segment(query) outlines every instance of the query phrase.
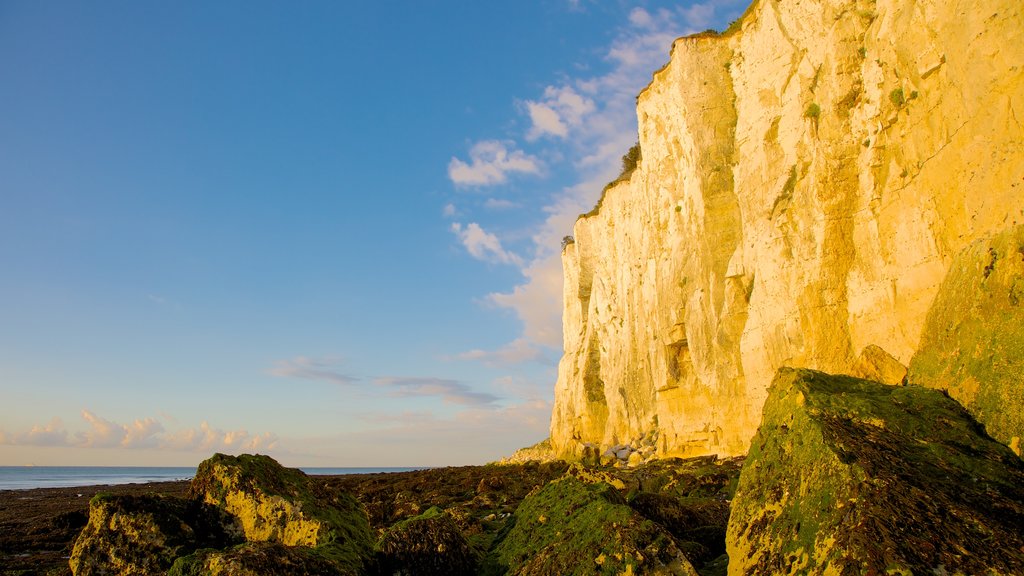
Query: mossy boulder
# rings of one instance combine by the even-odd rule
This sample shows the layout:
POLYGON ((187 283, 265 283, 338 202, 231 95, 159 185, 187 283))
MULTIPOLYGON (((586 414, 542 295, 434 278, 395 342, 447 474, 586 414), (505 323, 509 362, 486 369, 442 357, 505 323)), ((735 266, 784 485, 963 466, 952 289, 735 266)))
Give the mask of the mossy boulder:
POLYGON ((570 475, 550 483, 524 500, 514 514, 511 527, 496 548, 488 563, 513 575, 551 576, 605 574, 658 574, 697 575, 670 534, 658 525, 631 509, 617 490, 604 483, 586 483, 570 475))
POLYGON ((379 545, 379 564, 382 574, 416 576, 471 576, 477 573, 477 558, 455 520, 447 513, 434 506, 423 514, 398 523, 384 532, 379 545))
POLYGON ((929 311, 918 351, 911 360, 909 382, 927 387, 947 390, 952 397, 962 403, 982 423, 993 437, 1007 444, 1013 444, 1020 455, 1020 438, 1024 436, 1024 336, 1024 225, 1013 227, 990 239, 977 241, 962 251, 954 260, 929 311))
POLYGON ((260 542, 246 544, 225 550, 205 549, 178 559, 167 573, 167 576, 339 576, 349 573, 342 570, 330 559, 325 557, 316 549, 299 546, 293 547, 271 542, 260 542))
POLYGON ((275 542, 290 546, 303 546, 317 549, 317 553, 336 562, 340 569, 354 573, 360 571, 372 554, 372 538, 366 514, 361 504, 346 492, 317 493, 306 475, 301 471, 284 467, 268 456, 256 455, 231 456, 216 454, 199 466, 190 490, 190 497, 220 507, 237 519, 248 542, 275 542))
POLYGON ((90 502, 89 519, 75 542, 69 562, 74 576, 156 574, 166 572, 176 558, 203 547, 226 547, 241 541, 239 530, 230 517, 212 506, 199 502, 170 497, 98 494, 90 502))
POLYGON ((781 369, 774 380, 764 407, 762 423, 752 442, 732 505, 727 538, 730 575, 789 574, 1024 574, 1024 462, 1002 444, 992 439, 961 405, 938 391, 915 386, 892 386, 845 376, 834 376, 809 370, 781 369))

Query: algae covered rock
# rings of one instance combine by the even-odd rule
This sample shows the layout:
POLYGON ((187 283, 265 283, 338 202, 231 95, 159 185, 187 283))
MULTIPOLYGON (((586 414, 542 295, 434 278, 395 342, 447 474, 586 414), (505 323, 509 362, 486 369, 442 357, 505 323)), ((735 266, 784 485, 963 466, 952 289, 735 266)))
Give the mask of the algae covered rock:
POLYGON ((349 574, 342 570, 331 560, 325 557, 315 549, 299 546, 286 546, 279 543, 260 542, 249 543, 226 550, 205 549, 178 559, 167 573, 168 576, 334 576, 349 574))
POLYGON ((994 438, 1008 444, 1016 444, 1018 455, 1020 438, 1024 436, 1024 381, 1020 378, 1024 370, 1024 226, 1016 226, 992 238, 975 242, 956 256, 929 312, 919 348, 910 364, 910 380, 918 385, 947 390, 951 396, 966 406, 994 438))
POLYGON ((632 510, 616 490, 604 483, 587 484, 570 475, 550 483, 523 501, 514 513, 514 524, 497 547, 492 559, 510 574, 545 576, 604 574, 656 574, 697 575, 671 536, 661 527, 632 510))
POLYGON ((833 376, 808 370, 782 369, 776 376, 765 405, 762 425, 753 439, 732 506, 728 532, 729 574, 1024 574, 1024 462, 1003 445, 990 438, 962 406, 940 392, 916 386, 890 386, 846 376, 833 376))
POLYGON ((237 519, 248 542, 275 542, 290 546, 303 546, 317 549, 318 554, 335 562, 340 569, 354 573, 360 571, 372 553, 372 537, 363 506, 346 492, 335 492, 329 496, 316 494, 307 476, 302 471, 283 467, 270 457, 258 455, 231 456, 216 454, 199 466, 190 490, 192 497, 220 507, 237 519))
POLYGON ((241 541, 238 532, 231 519, 217 509, 203 503, 176 498, 156 496, 116 496, 99 494, 90 501, 89 521, 77 538, 70 559, 71 571, 77 576, 106 575, 139 575, 164 573, 176 558, 203 547, 224 547, 241 541))
POLYGON ((476 573, 477 561, 473 551, 453 518, 435 506, 423 514, 397 523, 385 532, 379 544, 381 572, 388 575, 431 576, 471 576, 476 573))

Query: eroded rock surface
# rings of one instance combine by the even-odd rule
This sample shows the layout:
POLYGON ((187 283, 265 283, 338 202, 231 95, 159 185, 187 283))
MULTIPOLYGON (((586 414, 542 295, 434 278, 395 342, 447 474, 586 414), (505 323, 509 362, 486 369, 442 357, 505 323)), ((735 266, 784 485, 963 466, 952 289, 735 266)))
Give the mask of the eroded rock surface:
POLYGON ((168 570, 176 558, 206 547, 225 547, 241 541, 241 535, 233 519, 214 507, 198 502, 171 497, 98 494, 90 502, 88 523, 82 530, 76 540, 69 563, 73 574, 79 576, 161 574, 168 570))
POLYGON ((189 495, 194 498, 219 507, 238 519, 246 539, 251 542, 274 542, 289 546, 303 546, 317 549, 319 555, 329 558, 341 569, 357 573, 372 555, 372 538, 365 512, 361 504, 347 493, 317 494, 313 490, 306 475, 298 470, 283 467, 270 457, 257 455, 230 456, 217 454, 200 464, 189 495))
POLYGON ((1024 462, 1004 445, 990 438, 962 406, 938 391, 916 386, 891 386, 845 376, 833 376, 809 370, 781 369, 774 381, 764 408, 764 418, 746 459, 732 507, 728 531, 729 574, 736 576, 771 574, 1024 574, 1024 462))

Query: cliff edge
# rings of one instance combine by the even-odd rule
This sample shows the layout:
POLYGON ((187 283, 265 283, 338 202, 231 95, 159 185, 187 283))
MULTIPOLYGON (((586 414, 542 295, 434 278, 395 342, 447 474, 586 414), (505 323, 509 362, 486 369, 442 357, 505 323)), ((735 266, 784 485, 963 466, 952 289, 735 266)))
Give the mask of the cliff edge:
MULTIPOLYGON (((759 424, 769 384, 780 366, 803 367, 835 373, 857 373, 881 357, 884 373, 900 375, 918 350, 929 312, 957 254, 1024 221, 1024 6, 1018 0, 920 1, 757 0, 733 31, 677 39, 669 62, 638 97, 640 162, 629 177, 608 187, 596 211, 580 218, 564 251, 564 356, 560 363, 551 428, 551 445, 557 456, 580 456, 588 444, 613 447, 657 435, 657 455, 744 454, 759 424)), ((999 422, 999 437, 1005 442, 1022 435, 1020 423, 999 422)))

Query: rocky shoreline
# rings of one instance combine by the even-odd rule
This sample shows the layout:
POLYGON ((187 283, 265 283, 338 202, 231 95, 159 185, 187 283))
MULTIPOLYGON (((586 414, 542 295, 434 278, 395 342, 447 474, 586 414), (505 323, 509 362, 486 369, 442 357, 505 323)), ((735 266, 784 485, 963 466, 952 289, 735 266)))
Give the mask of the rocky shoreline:
POLYGON ((808 370, 782 369, 772 384, 763 421, 746 458, 665 458, 628 467, 618 455, 595 454, 588 462, 529 462, 349 476, 310 476, 260 455, 216 455, 204 462, 191 482, 0 492, 0 572, 3 576, 167 574, 171 576, 344 575, 465 575, 664 574, 694 576, 781 574, 1024 574, 1024 460, 995 439, 961 406, 944 393, 912 385, 897 386, 808 370))

